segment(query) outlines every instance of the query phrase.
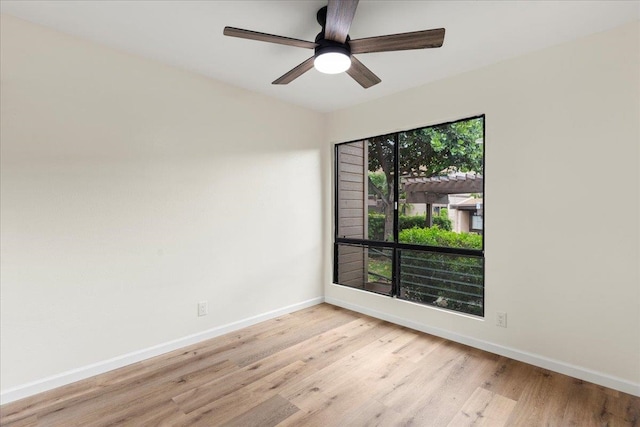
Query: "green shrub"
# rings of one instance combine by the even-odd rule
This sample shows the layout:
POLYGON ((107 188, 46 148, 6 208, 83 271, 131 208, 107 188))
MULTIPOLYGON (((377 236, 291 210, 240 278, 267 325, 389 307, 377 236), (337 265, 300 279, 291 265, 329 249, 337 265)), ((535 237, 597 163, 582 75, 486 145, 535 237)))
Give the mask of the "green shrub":
MULTIPOLYGON (((416 216, 399 216, 400 228, 399 238, 400 242, 447 247, 477 249, 482 249, 482 236, 477 234, 467 233, 457 233, 436 225, 430 228, 424 228, 425 217, 418 215, 416 216)), ((368 236, 370 240, 383 240, 385 215, 377 213, 369 213, 368 224, 368 236)), ((434 223, 436 218, 446 218, 450 227, 450 221, 442 211, 440 215, 434 218, 434 223)))
MULTIPOLYGON (((385 215, 380 213, 370 212, 368 215, 368 238, 371 240, 383 240, 384 230, 385 215)), ((414 216, 399 215, 399 231, 415 228, 424 228, 425 226, 426 219, 424 215, 412 215, 414 216)), ((452 228, 452 223, 448 216, 446 209, 441 209, 440 214, 437 216, 433 217, 433 225, 444 231, 450 231, 452 228)))
POLYGON ((439 212, 438 216, 433 217, 433 225, 438 227, 443 230, 452 231, 452 222, 448 215, 448 211, 446 208, 442 208, 439 212))
POLYGON ((482 249, 482 235, 467 233, 458 233, 451 231, 443 230, 437 227, 429 228, 413 228, 400 231, 399 236, 399 241, 403 243, 408 243, 434 246, 458 248, 477 249, 482 249))
MULTIPOLYGON (((383 240, 384 230, 385 215, 380 213, 370 212, 368 215, 368 236, 369 240, 383 240)), ((410 216, 400 215, 399 218, 399 226, 400 230, 410 229, 416 227, 420 228, 425 226, 425 217, 421 215, 410 216)))
POLYGON ((426 219, 424 215, 420 215, 408 216, 401 215, 399 218, 399 230, 410 229, 416 227, 420 228, 425 226, 426 219))
POLYGON ((385 215, 377 213, 371 212, 368 215, 368 240, 383 240, 384 233, 384 229, 385 215))

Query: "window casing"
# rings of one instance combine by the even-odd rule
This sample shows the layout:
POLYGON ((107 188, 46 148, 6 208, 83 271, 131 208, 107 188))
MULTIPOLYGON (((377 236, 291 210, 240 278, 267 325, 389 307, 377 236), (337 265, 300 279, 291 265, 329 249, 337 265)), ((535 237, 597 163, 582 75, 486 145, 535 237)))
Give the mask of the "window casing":
POLYGON ((335 145, 335 194, 334 283, 410 301, 479 316, 484 314, 484 115, 452 122, 335 145))

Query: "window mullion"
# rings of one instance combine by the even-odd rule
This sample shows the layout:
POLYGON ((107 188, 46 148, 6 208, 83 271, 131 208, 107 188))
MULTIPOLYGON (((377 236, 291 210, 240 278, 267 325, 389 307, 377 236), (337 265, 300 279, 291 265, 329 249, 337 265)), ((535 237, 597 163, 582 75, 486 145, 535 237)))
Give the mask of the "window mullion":
POLYGON ((392 296, 398 296, 400 285, 399 287, 400 279, 400 271, 399 252, 397 246, 399 239, 399 196, 400 192, 399 189, 400 185, 399 166, 399 134, 395 132, 394 137, 394 215, 394 220, 393 237, 394 247, 393 251, 392 280, 392 296))

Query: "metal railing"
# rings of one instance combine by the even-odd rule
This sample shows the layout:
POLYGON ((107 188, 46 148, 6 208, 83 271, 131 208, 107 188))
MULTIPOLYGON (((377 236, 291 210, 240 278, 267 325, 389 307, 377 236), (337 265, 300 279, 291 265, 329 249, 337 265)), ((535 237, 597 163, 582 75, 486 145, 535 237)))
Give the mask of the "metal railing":
MULTIPOLYGON (((484 316, 484 256, 476 251, 472 254, 444 252, 440 250, 435 251, 428 247, 403 245, 395 248, 382 244, 370 245, 365 243, 355 244, 350 242, 337 244, 362 248, 364 257, 369 259, 367 271, 363 271, 364 276, 359 285, 355 283, 347 285, 423 304, 432 305, 447 309, 480 316, 484 316), (382 285, 391 287, 382 290, 375 287, 382 285)), ((340 265, 337 257, 336 262, 340 265)))
POLYGON ((483 264, 481 258, 472 258, 461 256, 453 256, 431 253, 427 251, 417 253, 412 251, 413 255, 407 255, 400 252, 400 298, 423 303, 431 304, 472 314, 482 314, 482 309, 484 294, 483 264))

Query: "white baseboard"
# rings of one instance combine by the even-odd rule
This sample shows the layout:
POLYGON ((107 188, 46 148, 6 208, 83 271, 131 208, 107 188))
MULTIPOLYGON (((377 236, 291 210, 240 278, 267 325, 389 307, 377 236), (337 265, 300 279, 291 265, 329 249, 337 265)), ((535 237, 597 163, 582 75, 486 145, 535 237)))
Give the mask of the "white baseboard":
POLYGON ((442 329, 433 327, 410 320, 331 297, 325 297, 325 302, 334 305, 348 309, 396 324, 470 346, 556 372, 640 397, 640 384, 574 365, 517 349, 495 344, 442 329))
POLYGON ((0 392, 0 404, 8 403, 97 375, 138 362, 203 341, 219 336, 283 315, 322 303, 324 300, 323 296, 312 299, 264 313, 171 341, 82 367, 9 389, 0 392))

